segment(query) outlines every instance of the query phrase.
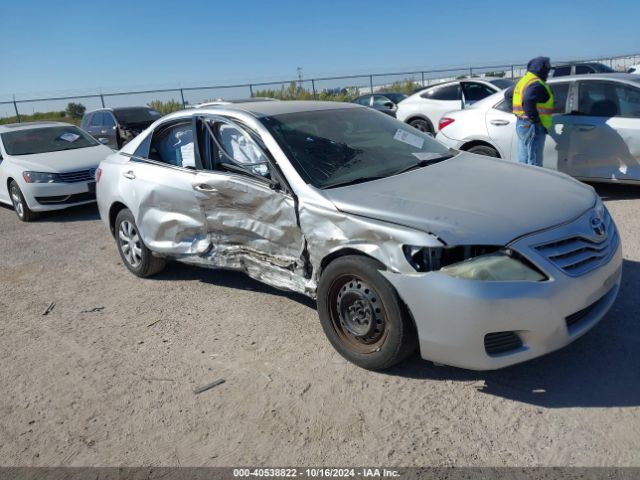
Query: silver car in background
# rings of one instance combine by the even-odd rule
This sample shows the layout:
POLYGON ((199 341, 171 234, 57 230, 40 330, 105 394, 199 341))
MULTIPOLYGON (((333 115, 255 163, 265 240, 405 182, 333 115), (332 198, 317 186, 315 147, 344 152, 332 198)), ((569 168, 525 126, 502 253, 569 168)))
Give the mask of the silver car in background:
POLYGON ((141 278, 161 271, 167 258, 199 266, 240 270, 263 283, 317 298, 320 321, 329 340, 343 357, 367 369, 383 369, 398 363, 419 347, 422 358, 470 369, 496 369, 536 357, 566 345, 590 329, 604 316, 616 298, 621 278, 621 246, 615 224, 593 189, 559 173, 450 150, 426 135, 385 114, 354 104, 290 101, 247 103, 179 112, 162 118, 121 150, 102 162, 97 173, 97 195, 100 215, 113 235, 125 266, 141 278))
MULTIPOLYGON (((543 166, 563 172, 579 179, 597 182, 613 182, 640 183, 640 76, 620 73, 566 76, 548 80, 555 97, 553 123, 545 140, 543 166)), ((440 131, 436 138, 447 146, 475 153, 517 161, 517 137, 515 131, 515 118, 502 93, 498 93, 464 110, 445 114, 440 123, 440 131)))

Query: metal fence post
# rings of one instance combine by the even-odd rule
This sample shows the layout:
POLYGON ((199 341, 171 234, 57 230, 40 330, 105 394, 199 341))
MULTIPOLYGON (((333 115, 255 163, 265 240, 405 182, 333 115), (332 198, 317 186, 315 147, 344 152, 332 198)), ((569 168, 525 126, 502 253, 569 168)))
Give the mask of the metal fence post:
POLYGON ((252 99, 254 96, 253 88, 251 84, 249 84, 250 96, 252 99))
POLYGON ((311 79, 312 88, 312 92, 314 100, 318 99, 317 98, 316 96, 315 81, 314 79, 311 79))
POLYGON ((13 100, 14 108, 15 110, 18 123, 21 123, 21 118, 18 110, 17 103, 15 97, 15 95, 13 95, 13 100))
POLYGON ((183 89, 181 88, 180 87, 181 101, 182 99, 183 108, 186 108, 186 105, 184 97, 183 89))
POLYGON ((473 75, 473 70, 471 66, 469 69, 469 77, 472 77, 473 75))
POLYGON ((423 84, 425 83, 424 72, 421 72, 421 85, 422 87, 426 86, 423 84))
POLYGON ((369 75, 370 85, 370 93, 373 94, 373 75, 369 75))
POLYGON ((105 106, 104 97, 101 90, 100 92, 100 96, 102 108, 106 107, 105 106))
POLYGON ((514 65, 512 65, 511 68, 511 79, 514 79, 515 78, 514 69, 514 65))

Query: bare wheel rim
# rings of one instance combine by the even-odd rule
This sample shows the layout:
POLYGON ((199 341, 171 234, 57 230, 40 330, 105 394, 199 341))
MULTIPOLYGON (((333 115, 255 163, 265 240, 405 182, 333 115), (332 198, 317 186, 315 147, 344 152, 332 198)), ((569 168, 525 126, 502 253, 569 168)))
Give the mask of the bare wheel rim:
POLYGON ((142 263, 142 244, 137 230, 133 223, 127 220, 125 220, 120 223, 118 234, 118 239, 121 252, 131 267, 136 268, 142 263))
POLYGON ((387 319, 387 315, 379 295, 368 283, 353 275, 345 275, 334 280, 329 292, 330 309, 332 326, 346 347, 355 352, 363 354, 377 352, 384 343, 389 332, 389 323, 387 319))
POLYGON ((18 216, 21 218, 24 216, 24 207, 20 192, 16 185, 11 185, 11 199, 15 210, 18 216))
POLYGON ((412 126, 422 132, 427 132, 428 130, 425 123, 421 121, 417 121, 413 123, 412 126))

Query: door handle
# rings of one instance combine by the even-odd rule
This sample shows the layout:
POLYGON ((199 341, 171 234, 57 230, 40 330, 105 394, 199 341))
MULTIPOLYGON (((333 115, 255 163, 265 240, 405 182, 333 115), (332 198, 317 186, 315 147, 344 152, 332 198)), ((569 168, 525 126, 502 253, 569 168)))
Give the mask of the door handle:
POLYGON ((584 132, 593 130, 595 127, 595 125, 580 125, 578 129, 579 131, 584 132))
POLYGON ((198 191, 203 192, 210 193, 217 192, 217 189, 209 185, 205 184, 199 184, 194 186, 194 189, 198 191))
POLYGON ((504 120, 494 120, 490 121, 491 124, 497 126, 504 126, 509 124, 511 122, 504 120))
POLYGON ((135 179, 136 177, 133 171, 128 171, 124 173, 123 172, 123 176, 128 179, 135 179))

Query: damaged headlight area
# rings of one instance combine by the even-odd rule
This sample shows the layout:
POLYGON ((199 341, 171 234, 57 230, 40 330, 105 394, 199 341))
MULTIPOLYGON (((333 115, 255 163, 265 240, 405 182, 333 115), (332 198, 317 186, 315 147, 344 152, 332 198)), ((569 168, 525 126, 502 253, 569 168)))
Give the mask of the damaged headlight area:
POLYGON ((453 277, 470 280, 491 281, 543 281, 548 278, 532 264, 512 250, 499 246, 485 246, 427 247, 404 245, 403 251, 408 262, 417 272, 437 271, 453 277))

